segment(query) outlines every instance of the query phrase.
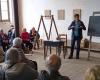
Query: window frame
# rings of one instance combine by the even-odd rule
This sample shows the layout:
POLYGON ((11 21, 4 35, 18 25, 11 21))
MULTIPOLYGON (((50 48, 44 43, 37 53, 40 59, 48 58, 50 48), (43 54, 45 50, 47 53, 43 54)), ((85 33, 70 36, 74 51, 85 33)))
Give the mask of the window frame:
POLYGON ((2 14, 1 5, 1 0, 0 1, 0 19, 1 17, 0 22, 10 22, 10 17, 9 4, 9 0, 7 0, 7 4, 8 12, 7 10, 8 14, 8 19, 7 20, 3 20, 2 18, 2 14))

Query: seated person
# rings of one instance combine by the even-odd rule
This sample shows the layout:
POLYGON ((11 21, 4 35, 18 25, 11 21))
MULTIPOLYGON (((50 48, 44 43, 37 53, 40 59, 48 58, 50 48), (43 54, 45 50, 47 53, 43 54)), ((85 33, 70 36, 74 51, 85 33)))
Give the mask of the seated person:
POLYGON ((23 30, 20 36, 23 42, 24 45, 25 43, 25 47, 23 46, 24 51, 26 46, 28 49, 29 47, 30 52, 31 51, 33 46, 30 42, 30 36, 28 32, 27 33, 26 28, 23 28, 23 30))
POLYGON ((1 70, 0 71, 0 80, 35 80, 37 78, 38 72, 33 69, 26 64, 24 63, 19 63, 19 57, 17 49, 13 48, 10 48, 7 52, 5 58, 5 63, 3 65, 1 70))
POLYGON ((46 62, 46 66, 48 70, 48 72, 44 70, 40 72, 38 79, 41 80, 71 80, 66 76, 62 76, 59 72, 59 70, 61 66, 61 61, 60 57, 56 56, 58 55, 53 54, 51 55, 48 57, 47 56, 46 62))
POLYGON ((31 39, 31 42, 34 42, 36 38, 36 44, 34 45, 34 49, 36 49, 36 44, 37 44, 37 46, 39 48, 39 38, 40 38, 40 36, 39 33, 35 29, 34 26, 30 32, 30 39, 31 39), (37 38, 36 37, 37 37, 37 38))
POLYGON ((100 80, 100 65, 97 65, 93 67, 88 69, 86 72, 85 76, 85 80, 100 80))
POLYGON ((9 47, 9 41, 8 36, 4 33, 2 29, 0 30, 0 34, 2 41, 2 46, 4 51, 6 51, 9 47))
POLYGON ((22 39, 17 37, 17 39, 16 37, 13 41, 13 46, 12 47, 17 49, 19 53, 19 58, 20 60, 18 61, 26 63, 31 67, 36 70, 37 70, 37 62, 35 61, 30 60, 26 58, 24 53, 22 49, 22 39))

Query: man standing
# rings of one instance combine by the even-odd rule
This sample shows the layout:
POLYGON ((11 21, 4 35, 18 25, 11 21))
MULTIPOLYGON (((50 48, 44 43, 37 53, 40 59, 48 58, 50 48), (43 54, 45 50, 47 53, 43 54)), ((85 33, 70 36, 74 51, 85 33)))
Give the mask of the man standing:
POLYGON ((71 50, 70 54, 69 59, 72 59, 73 58, 73 54, 74 50, 75 42, 77 43, 76 50, 76 59, 79 59, 80 45, 81 40, 83 36, 82 34, 82 30, 86 30, 86 27, 85 27, 83 22, 79 19, 79 14, 75 14, 74 17, 74 22, 73 20, 71 24, 68 29, 68 30, 72 30, 72 34, 71 45, 71 50))

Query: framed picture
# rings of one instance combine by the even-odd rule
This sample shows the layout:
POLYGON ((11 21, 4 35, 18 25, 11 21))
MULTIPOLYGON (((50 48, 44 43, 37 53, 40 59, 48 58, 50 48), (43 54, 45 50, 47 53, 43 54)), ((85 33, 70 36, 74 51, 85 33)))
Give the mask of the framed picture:
MULTIPOLYGON (((44 10, 44 15, 47 16, 51 16, 51 10, 44 10)), ((46 19, 50 19, 50 17, 46 17, 46 19)))
POLYGON ((81 19, 81 9, 73 9, 73 18, 74 20, 74 15, 77 14, 79 14, 79 18, 81 19))
POLYGON ((62 10, 58 10, 58 20, 65 20, 65 10, 63 8, 62 10))

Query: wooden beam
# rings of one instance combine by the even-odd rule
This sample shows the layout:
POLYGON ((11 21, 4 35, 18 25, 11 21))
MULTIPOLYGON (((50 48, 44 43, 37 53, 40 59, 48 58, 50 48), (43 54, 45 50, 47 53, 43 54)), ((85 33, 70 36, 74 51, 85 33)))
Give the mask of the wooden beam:
POLYGON ((15 27, 15 33, 16 37, 19 37, 19 21, 18 8, 18 0, 13 0, 14 11, 14 15, 15 27))

